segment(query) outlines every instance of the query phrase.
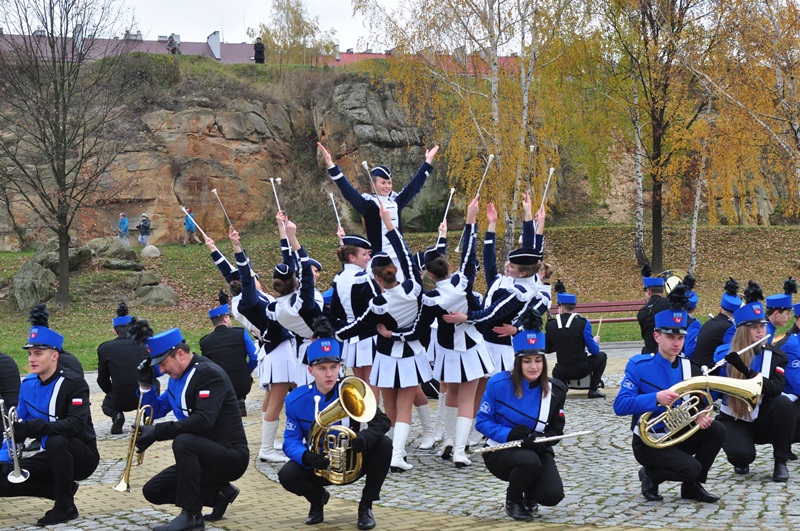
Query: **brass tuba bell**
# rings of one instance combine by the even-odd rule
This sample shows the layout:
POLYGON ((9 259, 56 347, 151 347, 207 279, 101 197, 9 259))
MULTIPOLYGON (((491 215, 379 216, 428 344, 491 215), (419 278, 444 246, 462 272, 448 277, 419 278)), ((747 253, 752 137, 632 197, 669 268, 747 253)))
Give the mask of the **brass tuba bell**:
POLYGON ((677 406, 667 405, 665 411, 652 418, 653 412, 647 412, 639 418, 638 426, 639 436, 644 443, 655 448, 665 448, 679 443, 689 438, 700 428, 696 420, 713 401, 709 391, 714 390, 743 400, 751 411, 758 403, 761 395, 763 376, 758 374, 751 379, 743 380, 728 377, 710 376, 699 376, 686 379, 668 389, 680 395, 673 403, 677 406), (663 424, 663 429, 655 430, 656 427, 663 424))
MULTIPOLYGON (((329 457, 329 465, 327 469, 317 469, 313 472, 318 476, 326 478, 331 484, 343 485, 351 483, 358 479, 361 471, 363 456, 350 448, 352 440, 356 437, 356 433, 348 427, 332 424, 347 417, 353 418, 356 422, 368 422, 376 415, 377 403, 373 392, 366 382, 354 376, 342 378, 339 384, 339 399, 323 410, 315 412, 315 420, 309 431, 308 443, 311 452, 324 452, 329 457)), ((318 406, 319 396, 315 397, 318 406)))

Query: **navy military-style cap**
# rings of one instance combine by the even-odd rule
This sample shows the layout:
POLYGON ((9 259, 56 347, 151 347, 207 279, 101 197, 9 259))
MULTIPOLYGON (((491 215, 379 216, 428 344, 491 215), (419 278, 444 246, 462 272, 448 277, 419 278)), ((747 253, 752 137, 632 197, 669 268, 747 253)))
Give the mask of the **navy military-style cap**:
POLYGON ((287 265, 287 264, 281 263, 276 265, 273 272, 273 279, 289 280, 294 274, 294 270, 287 265))
POLYGON ((737 327, 741 325, 753 325, 767 322, 766 316, 763 305, 759 302, 755 302, 747 303, 734 312, 733 317, 737 327))
POLYGON ((542 257, 542 255, 538 253, 532 248, 521 248, 513 250, 509 253, 508 258, 509 262, 516 265, 535 265, 542 257))
POLYGON ((371 243, 365 238, 359 235, 354 235, 351 234, 343 236, 341 242, 343 246, 353 246, 370 250, 372 249, 371 243))
POLYGON ((308 258, 308 260, 311 266, 316 267, 317 271, 322 271, 323 267, 320 262, 312 258, 308 258))
POLYGON ((682 310, 665 310, 655 314, 655 330, 664 333, 668 333, 685 335, 688 324, 688 315, 686 311, 682 310))
POLYGON ((371 267, 382 267, 387 266, 393 263, 391 259, 387 253, 383 252, 379 252, 372 256, 371 267))
POLYGON ((532 355, 545 355, 545 335, 542 331, 524 330, 513 336, 512 344, 515 352, 515 357, 522 357, 532 355))
POLYGON ((388 167, 384 166, 376 166, 371 170, 371 174, 373 177, 377 177, 385 179, 390 180, 392 179, 391 172, 388 167))

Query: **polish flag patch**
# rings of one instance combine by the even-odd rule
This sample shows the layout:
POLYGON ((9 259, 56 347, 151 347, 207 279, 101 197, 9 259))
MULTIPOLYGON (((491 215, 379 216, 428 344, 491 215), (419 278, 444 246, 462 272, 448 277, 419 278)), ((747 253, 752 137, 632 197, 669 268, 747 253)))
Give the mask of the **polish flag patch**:
POLYGON ((563 409, 560 409, 559 412, 559 416, 560 418, 564 418, 565 417, 565 413, 563 409))
POLYGON ((198 393, 198 398, 204 399, 205 398, 209 398, 210 396, 210 390, 200 390, 198 393))
POLYGON ((785 371, 783 367, 778 366, 778 367, 775 368, 775 371, 780 374, 785 374, 785 371))
POLYGON ((83 404, 83 399, 81 398, 72 398, 71 402, 72 406, 79 406, 83 404))

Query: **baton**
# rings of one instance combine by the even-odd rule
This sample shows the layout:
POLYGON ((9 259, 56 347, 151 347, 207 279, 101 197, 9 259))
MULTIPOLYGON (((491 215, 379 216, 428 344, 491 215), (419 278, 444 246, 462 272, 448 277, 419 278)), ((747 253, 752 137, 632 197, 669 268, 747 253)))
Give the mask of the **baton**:
POLYGON ((340 217, 339 216, 337 208, 335 203, 333 194, 332 192, 328 192, 329 196, 331 200, 337 221, 337 227, 341 227, 340 217))
POLYGON ((455 188, 451 187, 450 189, 450 193, 448 201, 444 215, 442 223, 446 222, 447 216, 451 203, 452 198, 455 191, 455 188))
POLYGON ((230 227, 232 227, 232 223, 225 209, 224 205, 223 205, 216 189, 212 189, 212 193, 216 196, 230 227))
POLYGON ((490 154, 488 158, 487 164, 481 181, 480 182, 478 190, 476 194, 477 195, 479 195, 483 184, 487 175, 489 167, 491 164, 494 158, 494 154, 490 154))
POLYGON ((365 170, 369 181, 377 198, 378 197, 378 193, 371 174, 367 161, 362 161, 362 166, 365 170))

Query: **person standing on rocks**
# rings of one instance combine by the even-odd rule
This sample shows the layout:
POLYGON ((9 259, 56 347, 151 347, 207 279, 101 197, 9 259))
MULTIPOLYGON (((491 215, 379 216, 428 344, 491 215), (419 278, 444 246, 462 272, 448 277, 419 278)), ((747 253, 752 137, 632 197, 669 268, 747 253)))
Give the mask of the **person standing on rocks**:
POLYGON ((140 223, 136 227, 139 231, 139 235, 138 240, 142 247, 146 247, 148 244, 148 240, 150 233, 150 228, 151 226, 150 219, 146 213, 142 213, 140 223))
POLYGON ((186 211, 187 213, 184 220, 185 232, 184 238, 182 244, 183 248, 192 238, 197 244, 201 245, 203 244, 200 240, 196 233, 197 228, 194 219, 194 214, 191 208, 187 208, 186 211))
POLYGON ((261 37, 257 37, 256 42, 254 45, 254 60, 256 64, 265 64, 265 47, 262 41, 261 37))
POLYGON ((123 212, 119 214, 118 237, 122 240, 126 247, 130 247, 129 240, 129 221, 125 213, 123 212))

